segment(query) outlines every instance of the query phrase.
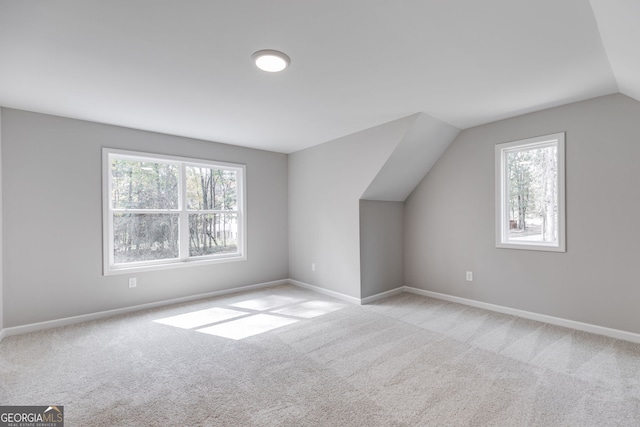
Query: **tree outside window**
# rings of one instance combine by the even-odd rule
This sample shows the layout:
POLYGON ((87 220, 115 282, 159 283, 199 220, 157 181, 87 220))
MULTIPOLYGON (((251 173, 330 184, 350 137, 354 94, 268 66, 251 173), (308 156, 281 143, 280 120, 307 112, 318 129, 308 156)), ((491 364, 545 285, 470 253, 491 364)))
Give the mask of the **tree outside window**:
POLYGON ((226 260, 242 258, 244 237, 243 194, 244 166, 231 164, 105 149, 104 157, 105 167, 105 273, 113 272, 118 270, 184 263, 188 261, 226 260))
POLYGON ((497 223, 497 246, 510 248, 564 251, 564 133, 496 145, 496 175, 497 223))

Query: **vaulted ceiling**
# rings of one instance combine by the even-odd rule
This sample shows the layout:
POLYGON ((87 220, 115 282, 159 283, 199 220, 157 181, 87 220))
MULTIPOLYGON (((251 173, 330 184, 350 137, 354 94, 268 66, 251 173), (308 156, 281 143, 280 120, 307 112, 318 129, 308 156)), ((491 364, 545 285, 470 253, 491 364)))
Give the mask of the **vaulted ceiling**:
POLYGON ((39 112, 288 153, 390 121, 421 112, 461 129, 545 108, 617 92, 640 99, 640 3, 636 0, 333 0, 311 1, 287 0, 186 0, 88 0, 24 1, 0 0, 0 106, 39 112), (279 74, 264 73, 253 66, 250 54, 265 47, 286 52, 292 59, 290 68, 279 74))

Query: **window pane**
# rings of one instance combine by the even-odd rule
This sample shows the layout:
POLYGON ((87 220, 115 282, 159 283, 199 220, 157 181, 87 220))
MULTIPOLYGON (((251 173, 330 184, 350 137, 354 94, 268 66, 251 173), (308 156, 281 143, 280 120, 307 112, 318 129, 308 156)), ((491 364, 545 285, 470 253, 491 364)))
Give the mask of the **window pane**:
POLYGON ((508 152, 507 154, 508 192, 508 209, 509 215, 508 240, 512 241, 535 242, 546 242, 553 243, 558 241, 558 174, 557 145, 508 152))
POLYGON ((115 264, 142 261, 177 258, 179 249, 178 241, 179 237, 178 229, 179 219, 179 214, 114 214, 113 218, 114 238, 114 260, 115 264))
POLYGON ((174 164, 155 162, 150 162, 116 158, 111 161, 112 184, 112 205, 114 209, 178 209, 178 167, 174 164))
POLYGON ((187 208, 191 210, 237 210, 237 172, 229 170, 190 166, 187 166, 186 170, 187 182, 187 208))
POLYGON ((237 249, 238 227, 237 214, 220 213, 220 214, 189 214, 190 240, 189 244, 190 250, 190 256, 202 256, 215 254, 236 253, 237 249))

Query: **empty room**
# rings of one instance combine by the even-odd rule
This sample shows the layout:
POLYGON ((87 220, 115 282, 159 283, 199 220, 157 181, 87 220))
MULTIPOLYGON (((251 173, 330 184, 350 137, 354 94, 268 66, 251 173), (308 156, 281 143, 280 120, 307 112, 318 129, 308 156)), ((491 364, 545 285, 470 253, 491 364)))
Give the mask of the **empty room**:
POLYGON ((346 0, 340 1, 0 0, 0 426, 640 426, 640 251, 637 214, 640 210, 640 2, 629 0, 346 0))

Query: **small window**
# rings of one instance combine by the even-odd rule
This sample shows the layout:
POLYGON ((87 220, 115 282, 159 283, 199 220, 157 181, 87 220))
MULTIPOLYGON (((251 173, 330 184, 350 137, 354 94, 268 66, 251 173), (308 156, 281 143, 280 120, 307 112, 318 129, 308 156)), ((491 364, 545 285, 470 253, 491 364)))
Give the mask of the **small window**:
POLYGON ((496 244, 498 248, 508 248, 565 252, 564 148, 565 138, 564 132, 545 136, 495 145, 496 163, 496 244))
POLYGON ((186 265, 190 262, 216 262, 244 259, 245 226, 244 203, 244 166, 240 165, 108 149, 103 149, 104 174, 104 261, 105 275, 121 271, 144 270, 186 265))

